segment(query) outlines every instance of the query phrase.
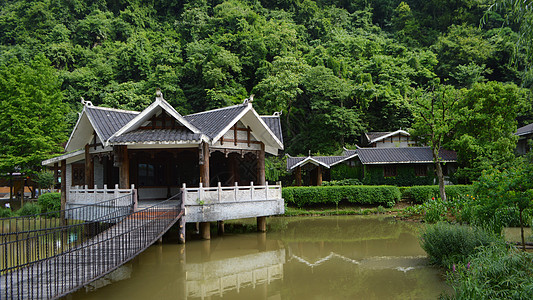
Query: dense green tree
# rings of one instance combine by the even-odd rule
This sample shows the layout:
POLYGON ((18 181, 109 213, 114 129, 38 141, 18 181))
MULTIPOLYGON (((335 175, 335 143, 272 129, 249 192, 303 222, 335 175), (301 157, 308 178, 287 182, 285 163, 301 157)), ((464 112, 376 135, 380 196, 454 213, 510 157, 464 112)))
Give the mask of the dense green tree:
POLYGON ((517 128, 516 118, 520 112, 528 108, 531 101, 527 95, 527 91, 512 84, 506 84, 494 82, 474 84, 471 89, 463 90, 454 112, 457 125, 454 130, 454 137, 450 145, 458 152, 460 168, 457 173, 458 177, 471 181, 481 176, 481 171, 513 160, 517 138, 514 134, 517 128))
MULTIPOLYGON (((402 0, 300 0, 254 1, 249 0, 125 1, 0 0, 0 64, 9 65, 15 59, 27 66, 37 54, 44 54, 56 70, 67 107, 80 111, 80 97, 99 105, 139 110, 152 102, 154 89, 161 88, 167 100, 183 114, 240 103, 252 93, 256 94, 254 107, 263 114, 281 110, 286 148, 291 154, 313 152, 332 153, 342 145, 357 143, 357 137, 363 130, 386 131, 410 127, 414 119, 413 110, 408 104, 418 90, 430 87, 440 82, 467 89, 492 82, 512 82, 518 86, 533 87, 533 71, 525 67, 531 62, 530 47, 524 41, 530 31, 524 30, 531 19, 529 1, 501 1, 486 13, 488 1, 402 0), (485 13, 484 25, 479 29, 480 20, 485 13)), ((517 113, 519 126, 533 121, 531 109, 517 113)), ((71 127, 76 113, 67 116, 71 127)))
POLYGON ((50 61, 42 55, 38 55, 28 65, 14 59, 8 63, 0 63, 0 114, 0 127, 2 131, 0 138, 0 173, 18 171, 30 174, 41 170, 41 161, 50 157, 50 155, 61 150, 61 143, 66 140, 65 123, 66 108, 62 102, 63 98, 56 70, 50 65, 50 61))

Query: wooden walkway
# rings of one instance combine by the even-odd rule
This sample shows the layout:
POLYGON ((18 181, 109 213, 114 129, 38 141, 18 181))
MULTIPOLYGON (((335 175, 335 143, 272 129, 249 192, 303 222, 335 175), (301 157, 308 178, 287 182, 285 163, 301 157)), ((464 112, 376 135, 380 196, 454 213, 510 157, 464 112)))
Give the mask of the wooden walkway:
POLYGON ((0 299, 55 299, 70 293, 95 280, 113 271, 130 260, 157 241, 165 232, 183 216, 183 210, 178 206, 169 207, 167 203, 162 209, 155 206, 143 209, 123 218, 120 222, 73 249, 54 257, 37 262, 12 272, 0 275, 0 299))

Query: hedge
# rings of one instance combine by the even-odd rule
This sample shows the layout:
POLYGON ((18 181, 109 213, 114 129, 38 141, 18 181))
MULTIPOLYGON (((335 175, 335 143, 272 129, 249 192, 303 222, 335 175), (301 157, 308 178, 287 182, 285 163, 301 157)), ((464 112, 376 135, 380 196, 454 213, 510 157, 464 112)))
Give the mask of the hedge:
MULTIPOLYGON (((402 198, 407 198, 417 203, 422 203, 432 198, 440 198, 439 185, 432 185, 430 186, 413 186, 406 189, 402 191, 402 198)), ((473 195, 473 189, 472 185, 451 185, 449 186, 445 186, 446 194, 448 199, 452 199, 459 196, 468 194, 473 195)))
POLYGON ((400 200, 401 196, 399 188, 394 186, 310 186, 308 187, 286 187, 282 189, 282 194, 287 204, 301 207, 316 204, 337 204, 341 201, 346 201, 358 204, 379 204, 391 207, 400 200))

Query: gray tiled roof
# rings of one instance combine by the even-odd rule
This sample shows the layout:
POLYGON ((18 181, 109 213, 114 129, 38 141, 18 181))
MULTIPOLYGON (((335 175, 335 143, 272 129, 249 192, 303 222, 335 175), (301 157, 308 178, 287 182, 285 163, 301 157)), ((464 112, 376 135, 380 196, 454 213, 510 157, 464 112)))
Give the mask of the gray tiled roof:
MULTIPOLYGON (((330 167, 336 163, 347 158, 349 156, 311 156, 310 159, 311 158, 323 164, 329 168, 330 167)), ((308 157, 294 157, 288 156, 287 159, 287 169, 289 170, 293 168, 296 165, 304 160, 310 158, 308 157)))
POLYGON ((351 156, 355 154, 357 154, 357 150, 355 150, 345 149, 343 153, 345 157, 347 156, 351 156))
POLYGON ((166 142, 189 141, 198 141, 202 138, 200 133, 194 133, 187 129, 139 129, 117 136, 113 137, 110 141, 112 143, 139 142, 166 142))
POLYGON ((117 131, 139 114, 139 112, 132 111, 118 110, 106 108, 91 106, 86 106, 85 108, 86 112, 90 119, 94 121, 94 125, 96 130, 102 134, 102 139, 105 141, 117 131))
POLYGON ((184 118, 203 133, 207 135, 208 137, 213 138, 218 134, 225 128, 242 112, 247 108, 247 105, 237 105, 233 106, 200 113, 184 116, 184 118))
POLYGON ((283 139, 281 125, 279 116, 261 116, 261 118, 279 140, 279 141, 283 143, 283 139))
POLYGON ((287 159, 287 169, 289 170, 295 165, 299 163, 308 157, 294 157, 288 156, 287 159))
POLYGON ((526 125, 517 129, 517 132, 514 134, 519 136, 526 135, 532 133, 533 133, 533 123, 526 125))
MULTIPOLYGON (((399 148, 362 148, 357 150, 359 158, 363 164, 378 164, 401 163, 429 163, 433 161, 432 151, 430 147, 401 147, 399 148)), ((439 153, 443 162, 454 162, 457 160, 457 156, 456 152, 447 150, 441 149, 439 153)))
POLYGON ((391 133, 393 132, 369 132, 365 134, 368 138, 368 142, 371 143, 376 139, 391 133))
POLYGON ((346 156, 313 156, 312 158, 325 164, 329 166, 330 166, 335 163, 346 158, 346 156))

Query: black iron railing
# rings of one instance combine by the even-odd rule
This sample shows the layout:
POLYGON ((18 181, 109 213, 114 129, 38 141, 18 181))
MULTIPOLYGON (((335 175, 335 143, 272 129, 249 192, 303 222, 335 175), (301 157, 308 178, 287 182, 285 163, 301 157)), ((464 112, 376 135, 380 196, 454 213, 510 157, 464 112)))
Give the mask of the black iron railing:
POLYGON ((62 211, 30 216, 0 219, 0 299, 48 299, 61 297, 111 272, 136 256, 163 235, 181 216, 180 195, 135 212, 132 193, 118 198, 89 205, 82 205, 62 211))

